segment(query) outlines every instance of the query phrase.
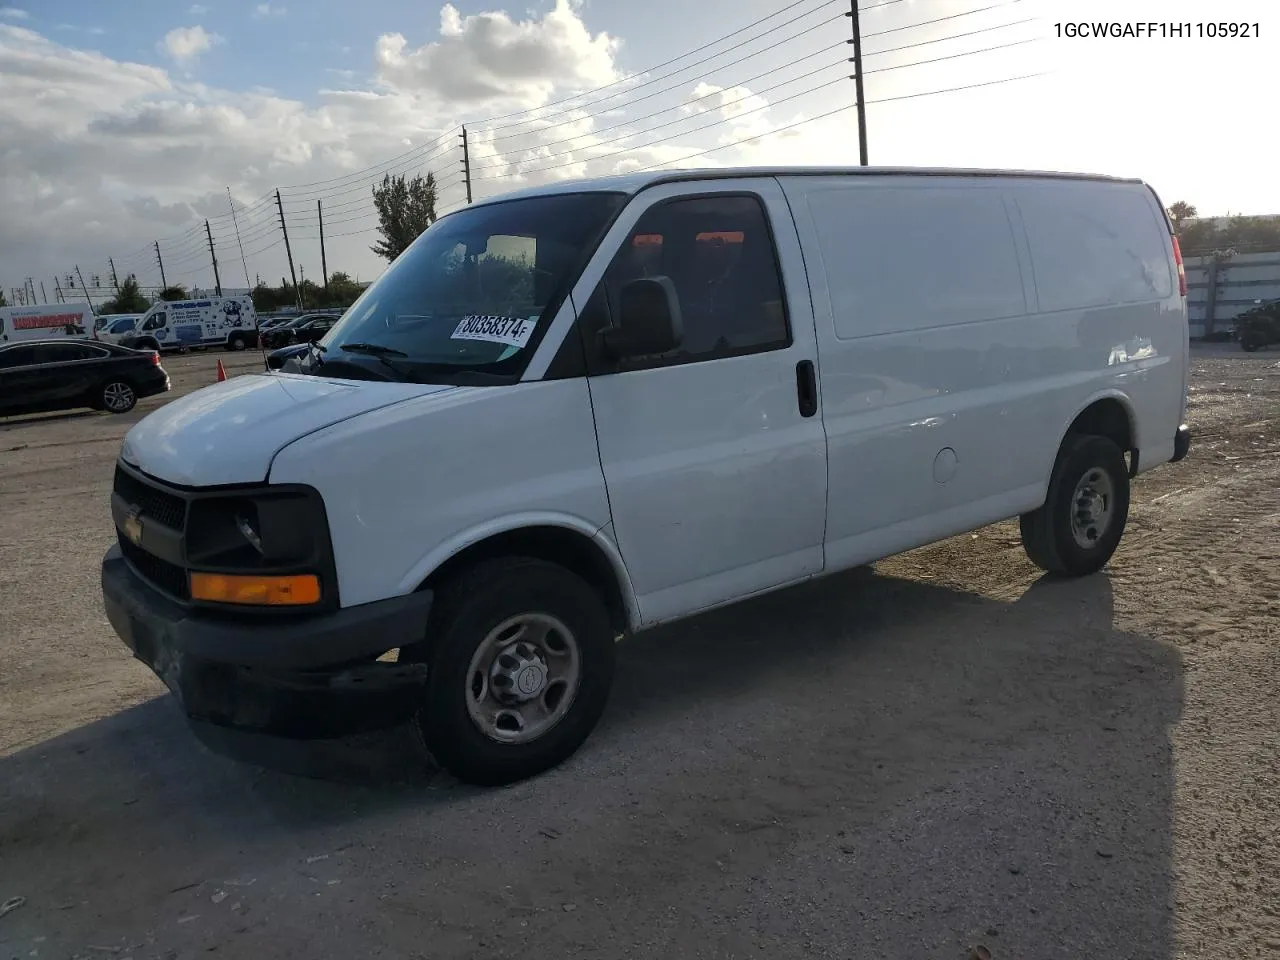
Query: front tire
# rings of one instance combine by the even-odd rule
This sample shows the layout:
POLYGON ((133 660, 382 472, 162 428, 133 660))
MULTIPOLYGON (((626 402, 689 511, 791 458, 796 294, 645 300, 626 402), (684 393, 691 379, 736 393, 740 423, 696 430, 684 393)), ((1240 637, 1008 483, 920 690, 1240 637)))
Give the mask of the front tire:
POLYGON ((615 633, 602 597, 579 576, 558 565, 531 558, 509 558, 477 564, 441 588, 437 596, 429 641, 421 648, 401 651, 404 659, 424 659, 430 664, 425 702, 416 719, 426 747, 447 770, 462 781, 483 786, 507 784, 536 775, 565 761, 587 738, 603 712, 612 682, 615 660, 615 633))
POLYGON ((1056 462, 1044 506, 1020 517, 1020 531, 1025 552, 1030 560, 1045 571, 1061 576, 1078 577, 1093 573, 1105 566, 1115 552, 1126 526, 1130 495, 1128 470, 1121 450, 1114 442, 1104 437, 1091 435, 1071 435, 1065 440, 1056 462))
POLYGON ((131 384, 122 380, 115 380, 105 384, 100 393, 100 400, 101 408, 112 414, 124 414, 130 412, 137 403, 137 395, 131 384))

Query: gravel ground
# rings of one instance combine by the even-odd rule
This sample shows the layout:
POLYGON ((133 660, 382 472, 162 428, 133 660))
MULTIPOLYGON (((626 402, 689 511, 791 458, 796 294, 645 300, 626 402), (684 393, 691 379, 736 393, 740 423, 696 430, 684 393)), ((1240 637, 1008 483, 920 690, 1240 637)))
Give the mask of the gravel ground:
MULTIPOLYGON (((421 772, 397 735, 314 751, 305 760, 342 780, 305 779, 223 760, 200 749, 153 675, 128 657, 102 616, 96 567, 112 535, 106 504, 114 455, 129 424, 165 398, 144 402, 135 415, 69 414, 0 423, 0 901, 26 898, 0 917, 0 958, 389 957, 799 957, 956 958, 1069 958, 1280 957, 1280 628, 1280 352, 1250 355, 1225 346, 1193 349, 1192 456, 1138 481, 1127 535, 1108 572, 1065 584, 1037 579, 1008 523, 639 637, 622 647, 614 699, 601 727, 570 764, 507 790, 479 791, 421 772)), ((215 355, 165 359, 178 394, 213 379, 215 355)), ((232 374, 253 368, 253 356, 229 361, 232 374)))

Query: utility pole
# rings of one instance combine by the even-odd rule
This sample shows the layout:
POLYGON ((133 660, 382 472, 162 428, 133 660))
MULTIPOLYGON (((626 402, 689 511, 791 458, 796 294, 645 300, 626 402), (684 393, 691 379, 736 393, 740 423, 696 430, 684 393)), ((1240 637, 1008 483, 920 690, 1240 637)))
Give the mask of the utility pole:
POLYGON ((247 267, 247 261, 244 253, 242 241, 238 228, 238 220, 234 204, 229 186, 227 188, 228 199, 231 212, 238 246, 241 255, 245 278, 247 287, 249 284, 249 277, 247 267))
POLYGON ((325 247, 322 207, 322 201, 317 198, 317 209, 319 226, 320 249, 322 260, 322 269, 324 292, 326 304, 329 300, 329 276, 327 268, 327 263, 325 247))
POLYGON ((40 285, 41 289, 42 300, 43 304, 48 304, 47 295, 43 281, 42 280, 40 285))
POLYGON ((854 65, 854 75, 857 113, 860 165, 868 166, 868 156, 861 41, 859 14, 859 0, 850 0, 850 11, 845 15, 851 18, 852 38, 849 42, 853 47, 853 57, 849 59, 854 65))
POLYGON ((119 293, 119 285, 116 270, 114 266, 113 258, 109 257, 108 259, 112 280, 113 286, 117 294, 119 293))
POLYGON ((206 219, 205 224, 215 281, 216 296, 221 297, 222 295, 218 264, 214 247, 209 220, 206 219))
POLYGON ((469 146, 467 130, 463 125, 461 135, 463 158, 464 178, 466 189, 466 200, 468 204, 472 204, 472 195, 471 172, 469 160, 469 146))
POLYGON ((76 275, 79 280, 81 289, 85 296, 91 308, 91 313, 96 313, 93 308, 93 303, 87 287, 85 285, 83 277, 78 264, 75 267, 75 271, 76 275))
POLYGON ((306 310, 302 286, 305 282, 305 271, 303 266, 300 262, 298 265, 299 275, 298 297, 300 309, 306 310))
POLYGON ((154 246, 157 260, 162 281, 162 290, 168 287, 159 246, 158 240, 154 242, 154 246))
POLYGON ((290 275, 293 282, 296 297, 300 311, 302 307, 301 292, 298 286, 297 277, 294 271, 294 264, 287 232, 287 227, 283 211, 281 196, 277 188, 276 195, 279 216, 283 233, 290 270, 290 275))

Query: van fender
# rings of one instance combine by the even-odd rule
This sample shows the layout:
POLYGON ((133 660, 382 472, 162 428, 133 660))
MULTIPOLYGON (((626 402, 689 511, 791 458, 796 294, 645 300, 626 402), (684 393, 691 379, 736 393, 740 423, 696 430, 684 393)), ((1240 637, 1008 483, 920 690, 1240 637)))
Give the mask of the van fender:
POLYGON ((1114 387, 1107 387, 1091 395, 1072 412, 1066 424, 1062 429, 1059 438, 1059 443, 1055 446, 1053 454, 1054 459, 1045 475, 1044 487, 1047 494, 1048 485, 1060 451, 1071 427, 1083 412, 1098 401, 1108 399, 1116 400, 1124 410, 1128 423, 1134 449, 1138 448, 1138 430, 1132 402, 1126 393, 1114 387))
POLYGON ((638 629, 640 623, 639 608, 631 578, 619 550, 604 526, 589 522, 575 515, 549 511, 530 511, 493 518, 457 534, 439 543, 414 564, 399 583, 398 592, 404 594, 412 592, 448 561, 465 550, 491 538, 525 529, 540 527, 558 527, 581 535, 592 542, 607 559, 618 584, 626 609, 627 620, 632 629, 638 629))

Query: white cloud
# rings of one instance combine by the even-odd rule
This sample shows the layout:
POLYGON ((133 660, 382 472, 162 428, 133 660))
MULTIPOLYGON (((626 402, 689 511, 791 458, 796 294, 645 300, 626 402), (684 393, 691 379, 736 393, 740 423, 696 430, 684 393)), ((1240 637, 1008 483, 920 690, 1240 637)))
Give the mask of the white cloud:
POLYGON ((15 20, 25 20, 29 18, 29 13, 25 10, 20 8, 9 6, 0 6, 0 18, 5 18, 15 20))
POLYGON ((529 107, 545 103, 555 89, 584 90, 617 80, 614 58, 620 42, 606 33, 591 34, 570 0, 557 0, 554 8, 540 19, 514 21, 506 12, 487 12, 465 17, 449 2, 440 11, 440 39, 413 49, 401 33, 383 34, 377 41, 375 54, 379 80, 391 87, 425 93, 434 93, 459 104, 470 105, 504 99, 529 107))
POLYGON ((194 16, 204 16, 209 12, 209 8, 205 5, 196 3, 191 5, 188 12, 194 16))
POLYGON ((195 59, 215 45, 222 42, 222 38, 217 34, 206 31, 202 25, 176 28, 166 33, 159 47, 176 61, 185 62, 195 59))
POLYGON ((286 7, 269 3, 260 3, 255 8, 252 14, 253 19, 264 19, 270 17, 278 17, 283 16, 286 12, 286 7))

